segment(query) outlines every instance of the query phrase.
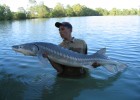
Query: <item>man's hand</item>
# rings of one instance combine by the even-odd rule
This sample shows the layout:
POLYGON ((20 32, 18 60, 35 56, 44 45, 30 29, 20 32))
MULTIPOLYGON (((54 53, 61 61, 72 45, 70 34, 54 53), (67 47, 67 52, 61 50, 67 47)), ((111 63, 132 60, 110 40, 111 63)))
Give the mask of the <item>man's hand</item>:
POLYGON ((48 57, 47 53, 45 53, 41 55, 45 58, 49 58, 48 57))
POLYGON ((41 55, 45 58, 48 58, 48 61, 49 59, 49 61, 53 67, 54 68, 56 69, 58 73, 62 73, 63 71, 63 69, 61 65, 52 61, 47 57, 49 56, 47 55, 49 54, 45 53, 41 55))
POLYGON ((98 64, 100 63, 95 62, 91 65, 95 68, 96 68, 102 65, 98 64))

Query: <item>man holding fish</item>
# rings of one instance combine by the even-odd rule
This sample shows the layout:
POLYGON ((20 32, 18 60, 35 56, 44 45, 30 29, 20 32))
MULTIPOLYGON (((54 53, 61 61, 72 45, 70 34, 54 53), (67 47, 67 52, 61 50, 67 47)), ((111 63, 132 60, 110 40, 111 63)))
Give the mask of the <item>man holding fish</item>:
MULTIPOLYGON (((72 37, 72 26, 69 22, 65 22, 59 23, 61 22, 56 22, 55 25, 59 30, 60 35, 63 40, 62 43, 58 44, 61 46, 68 49, 79 53, 86 54, 87 54, 87 45, 85 41, 80 39, 75 39, 77 38, 72 37)), ((79 78, 85 76, 87 72, 87 70, 86 69, 79 66, 80 67, 76 67, 68 66, 56 63, 50 60, 49 60, 52 66, 57 70, 58 74, 58 76, 65 77, 75 78, 79 78)), ((94 63, 93 66, 96 67, 100 65, 98 63, 94 63)), ((42 55, 45 57, 47 57, 47 54, 42 55)))

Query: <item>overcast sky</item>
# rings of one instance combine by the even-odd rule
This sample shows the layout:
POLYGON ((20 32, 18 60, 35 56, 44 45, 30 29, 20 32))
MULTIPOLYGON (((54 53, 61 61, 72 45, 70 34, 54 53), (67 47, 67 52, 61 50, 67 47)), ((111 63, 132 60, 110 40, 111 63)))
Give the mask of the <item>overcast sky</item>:
MULTIPOLYGON (((90 8, 94 9, 98 7, 105 8, 109 10, 115 7, 115 8, 119 8, 121 9, 126 8, 130 9, 128 8, 140 8, 140 0, 36 0, 38 4, 39 3, 42 1, 43 1, 45 5, 51 8, 55 8, 54 7, 58 2, 64 5, 65 6, 69 4, 69 5, 73 5, 78 3, 82 5, 84 5, 90 8)), ((18 7, 24 7, 26 9, 28 7, 29 3, 28 1, 30 0, 0 0, 0 4, 5 4, 9 6, 12 11, 16 11, 18 7)))

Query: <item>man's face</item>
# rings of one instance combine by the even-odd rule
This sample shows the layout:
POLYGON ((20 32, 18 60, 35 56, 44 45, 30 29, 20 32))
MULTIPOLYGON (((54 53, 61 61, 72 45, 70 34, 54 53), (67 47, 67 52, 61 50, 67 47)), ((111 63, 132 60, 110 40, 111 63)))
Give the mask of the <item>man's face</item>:
POLYGON ((68 39, 71 34, 71 29, 68 28, 63 26, 60 26, 59 29, 60 36, 64 39, 68 39))

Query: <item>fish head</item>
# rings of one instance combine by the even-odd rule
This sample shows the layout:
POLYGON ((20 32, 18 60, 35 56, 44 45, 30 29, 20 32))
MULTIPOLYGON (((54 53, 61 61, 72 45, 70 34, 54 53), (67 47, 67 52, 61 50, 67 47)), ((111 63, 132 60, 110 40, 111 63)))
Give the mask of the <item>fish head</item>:
POLYGON ((32 43, 28 43, 26 44, 16 45, 12 46, 12 49, 17 52, 21 53, 25 55, 32 56, 36 56, 38 51, 39 51, 39 47, 36 45, 32 43))

